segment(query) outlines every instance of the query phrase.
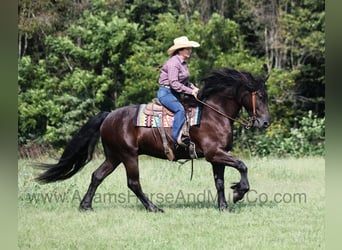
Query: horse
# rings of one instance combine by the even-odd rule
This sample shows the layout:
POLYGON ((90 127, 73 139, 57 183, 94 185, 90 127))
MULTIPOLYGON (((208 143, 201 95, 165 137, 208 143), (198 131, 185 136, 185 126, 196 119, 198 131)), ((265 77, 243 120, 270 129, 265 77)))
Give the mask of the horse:
MULTIPOLYGON (((196 153, 198 158, 204 158, 211 164, 217 193, 218 208, 223 211, 229 207, 225 195, 224 173, 226 165, 232 167, 239 171, 241 178, 239 182, 232 185, 233 193, 233 203, 241 200, 250 188, 247 173, 247 167, 243 161, 235 157, 229 152, 233 145, 233 124, 243 106, 252 119, 248 125, 258 128, 267 128, 270 124, 270 118, 267 93, 265 84, 267 79, 259 76, 255 76, 248 72, 229 68, 221 68, 213 71, 202 80, 204 84, 200 90, 196 99, 191 100, 201 106, 202 111, 199 125, 190 127, 189 132, 191 140, 195 145, 196 153)), ((141 202, 147 211, 158 212, 164 212, 158 207, 143 192, 139 178, 138 156, 143 154, 162 159, 167 159, 164 152, 162 140, 157 128, 139 127, 135 126, 137 111, 140 104, 121 107, 110 112, 102 111, 88 120, 71 139, 67 144, 58 162, 54 164, 42 163, 38 166, 45 170, 35 178, 39 183, 48 183, 68 179, 78 172, 92 159, 95 147, 101 138, 105 159, 101 165, 92 173, 90 185, 79 206, 79 210, 93 210, 92 203, 96 190, 105 178, 115 170, 121 162, 125 166, 128 187, 141 202)), ((189 159, 188 151, 182 147, 178 147, 173 143, 169 141, 175 156, 175 161, 189 159)), ((172 141, 171 136, 171 128, 165 128, 168 139, 172 141)))

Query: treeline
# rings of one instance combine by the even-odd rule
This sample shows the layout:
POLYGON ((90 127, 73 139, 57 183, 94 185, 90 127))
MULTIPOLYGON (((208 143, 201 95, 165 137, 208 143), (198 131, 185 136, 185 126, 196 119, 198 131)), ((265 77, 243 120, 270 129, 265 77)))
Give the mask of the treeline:
POLYGON ((320 155, 324 154, 325 80, 325 42, 324 27, 325 19, 324 0, 308 0, 291 1, 281 0, 221 0, 217 1, 203 0, 156 1, 138 0, 84 0, 38 1, 21 0, 19 4, 18 65, 18 137, 19 147, 43 144, 58 148, 63 146, 73 133, 89 118, 101 110, 112 110, 120 106, 148 102, 156 96, 158 72, 156 68, 167 59, 166 50, 177 36, 186 35, 192 40, 198 41, 202 46, 195 49, 189 64, 192 81, 201 86, 201 78, 214 68, 232 67, 259 75, 271 74, 267 83, 272 125, 266 132, 248 132, 238 125, 235 129, 237 150, 246 150, 256 155, 320 155))

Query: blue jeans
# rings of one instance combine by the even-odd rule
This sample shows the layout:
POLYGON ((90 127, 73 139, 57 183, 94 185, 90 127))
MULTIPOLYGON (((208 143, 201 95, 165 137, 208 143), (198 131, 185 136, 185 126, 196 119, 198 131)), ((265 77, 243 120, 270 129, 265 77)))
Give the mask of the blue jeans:
POLYGON ((177 139, 180 132, 185 121, 185 111, 183 105, 179 102, 180 94, 176 92, 171 89, 161 86, 158 91, 157 95, 160 102, 166 107, 173 112, 174 112, 174 119, 172 127, 172 137, 175 143, 176 141, 177 143, 177 139))

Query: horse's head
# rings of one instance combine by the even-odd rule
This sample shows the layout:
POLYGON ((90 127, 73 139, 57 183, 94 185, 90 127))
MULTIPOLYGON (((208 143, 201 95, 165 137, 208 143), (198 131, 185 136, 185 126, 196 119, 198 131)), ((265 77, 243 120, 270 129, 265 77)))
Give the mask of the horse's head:
POLYGON ((243 106, 248 112, 254 122, 250 125, 261 128, 267 128, 270 124, 270 118, 268 106, 268 99, 265 84, 267 78, 255 77, 250 72, 243 72, 229 68, 224 68, 226 69, 215 70, 208 76, 203 79, 205 84, 198 97, 203 100, 210 100, 214 103, 226 107, 225 114, 229 114, 235 118, 239 109, 243 106), (234 100, 232 104, 232 100, 234 100))
POLYGON ((244 79, 244 83, 241 87, 240 96, 240 102, 245 108, 249 114, 252 118, 253 126, 260 128, 266 128, 270 126, 270 116, 268 106, 268 98, 266 90, 265 82, 267 81, 268 77, 264 78, 260 77, 254 77, 251 73, 241 72, 242 78, 244 79))

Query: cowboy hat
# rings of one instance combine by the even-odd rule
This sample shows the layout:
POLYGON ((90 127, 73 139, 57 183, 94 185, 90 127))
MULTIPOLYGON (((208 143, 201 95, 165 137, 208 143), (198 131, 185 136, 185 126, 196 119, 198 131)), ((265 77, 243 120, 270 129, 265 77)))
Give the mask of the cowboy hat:
POLYGON ((177 50, 183 48, 195 47, 199 47, 201 45, 197 42, 193 41, 189 41, 189 39, 185 36, 180 36, 182 37, 175 38, 174 41, 174 45, 170 47, 167 51, 168 54, 171 55, 177 50))

